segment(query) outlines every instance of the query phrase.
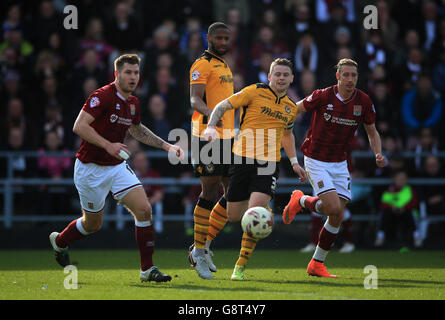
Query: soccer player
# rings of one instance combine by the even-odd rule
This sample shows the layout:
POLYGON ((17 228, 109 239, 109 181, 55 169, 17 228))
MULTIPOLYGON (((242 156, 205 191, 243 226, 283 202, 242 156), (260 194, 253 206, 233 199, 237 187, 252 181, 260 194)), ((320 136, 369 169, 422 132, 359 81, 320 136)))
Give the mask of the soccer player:
MULTIPOLYGON (((240 117, 239 133, 235 140, 233 149, 234 157, 234 163, 229 169, 230 179, 227 195, 227 206, 228 218, 230 222, 240 221, 245 211, 249 208, 259 206, 267 208, 275 190, 279 172, 280 151, 282 145, 291 162, 294 170, 303 182, 307 178, 304 170, 296 160, 295 138, 292 131, 297 112, 296 104, 287 95, 287 91, 293 80, 292 65, 290 61, 279 57, 271 63, 268 76, 269 84, 258 83, 246 87, 242 90, 217 104, 211 115, 209 123, 203 137, 210 141, 217 139, 218 135, 216 125, 226 112, 241 108, 240 117)), ((243 280, 245 267, 248 260, 253 252, 258 240, 244 233, 242 237, 240 254, 231 277, 232 280, 243 280)))
POLYGON ((202 153, 210 147, 209 142, 202 139, 204 131, 211 113, 217 103, 233 94, 233 77, 230 68, 223 58, 229 48, 230 32, 228 26, 220 22, 215 22, 209 26, 207 35, 208 49, 195 61, 190 70, 190 103, 194 112, 192 116, 192 161, 195 176, 200 178, 202 191, 194 210, 194 243, 189 249, 189 261, 194 266, 197 273, 202 279, 213 279, 211 272, 218 271, 211 258, 210 245, 215 236, 223 229, 227 221, 226 204, 226 194, 228 183, 228 170, 230 161, 224 161, 223 154, 230 154, 233 143, 234 127, 234 111, 228 112, 222 118, 217 127, 221 140, 210 143, 219 149, 221 157, 214 159, 204 159, 202 153), (224 195, 218 200, 221 183, 224 189, 224 195))
POLYGON ((160 272, 153 263, 154 241, 155 232, 152 219, 152 210, 142 185, 125 160, 129 156, 129 152, 123 142, 127 131, 136 139, 141 142, 167 151, 174 154, 181 160, 184 156, 184 151, 178 146, 169 144, 157 136, 140 122, 140 107, 139 100, 131 94, 136 89, 140 76, 139 72, 140 58, 134 54, 123 54, 114 61, 115 73, 115 81, 93 92, 85 102, 73 126, 73 132, 81 137, 82 141, 76 156, 74 171, 74 182, 79 194, 83 216, 71 222, 61 233, 54 232, 49 235, 50 242, 54 250, 57 262, 63 267, 69 264, 68 246, 73 243, 100 229, 102 224, 106 196, 110 191, 115 199, 126 207, 135 218, 135 235, 140 254, 140 280, 161 282, 170 281, 171 277, 160 272))
POLYGON ((353 59, 342 59, 337 63, 336 70, 337 84, 327 88, 315 90, 312 94, 297 103, 298 112, 313 111, 311 122, 306 138, 301 146, 301 150, 304 155, 304 164, 308 179, 317 196, 304 195, 300 190, 295 190, 283 212, 283 221, 288 225, 302 208, 328 216, 318 238, 318 243, 312 258, 307 268, 307 273, 314 276, 325 277, 337 277, 328 272, 324 264, 327 255, 337 237, 344 215, 346 203, 351 200, 351 180, 347 165, 347 152, 358 126, 363 122, 367 133, 371 149, 375 154, 375 159, 377 167, 384 167, 387 163, 386 158, 382 155, 381 140, 375 126, 376 113, 372 102, 368 95, 356 88, 358 76, 358 65, 353 59))

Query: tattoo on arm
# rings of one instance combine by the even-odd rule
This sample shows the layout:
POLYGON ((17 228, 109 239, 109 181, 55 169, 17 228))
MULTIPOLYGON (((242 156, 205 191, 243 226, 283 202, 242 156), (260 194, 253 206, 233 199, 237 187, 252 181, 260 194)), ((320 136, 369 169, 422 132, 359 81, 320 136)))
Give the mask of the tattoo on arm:
POLYGON ((212 126, 216 126, 218 122, 222 117, 227 110, 233 109, 233 107, 230 102, 226 99, 216 105, 216 107, 214 108, 209 120, 208 125, 212 126))
POLYGON ((141 123, 142 124, 136 125, 134 125, 129 128, 129 133, 137 140, 147 145, 159 148, 162 148, 165 141, 156 135, 149 129, 141 123))

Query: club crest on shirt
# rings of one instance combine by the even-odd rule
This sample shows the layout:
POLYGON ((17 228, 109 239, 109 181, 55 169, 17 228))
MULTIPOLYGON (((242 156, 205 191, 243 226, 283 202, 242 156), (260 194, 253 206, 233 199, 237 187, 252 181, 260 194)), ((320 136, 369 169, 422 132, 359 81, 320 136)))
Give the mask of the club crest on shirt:
POLYGON ((362 107, 361 105, 354 105, 353 108, 353 115, 355 116, 359 116, 361 115, 362 107))
POLYGON ((291 112, 291 108, 287 105, 285 105, 285 112, 288 114, 292 113, 291 112))
POLYGON ((118 117, 116 114, 112 114, 110 117, 110 122, 113 123, 117 121, 118 117))
POLYGON ((329 121, 331 117, 331 115, 327 113, 324 113, 324 117, 326 121, 329 121))
POLYGON ((93 108, 100 105, 100 101, 98 97, 92 97, 90 101, 90 107, 93 108))
POLYGON ((130 112, 133 117, 135 114, 135 105, 134 104, 130 104, 130 112))
POLYGON ((200 76, 200 72, 197 70, 196 70, 192 73, 191 78, 192 76, 192 80, 196 81, 199 77, 200 76))

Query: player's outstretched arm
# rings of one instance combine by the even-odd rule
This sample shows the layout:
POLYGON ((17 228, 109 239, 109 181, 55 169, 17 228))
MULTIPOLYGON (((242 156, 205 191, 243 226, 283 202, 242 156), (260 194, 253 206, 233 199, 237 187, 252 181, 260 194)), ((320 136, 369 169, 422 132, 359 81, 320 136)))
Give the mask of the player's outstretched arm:
POLYGON ((213 110, 210 116, 210 118, 206 128, 203 133, 204 137, 207 141, 212 141, 218 138, 218 134, 215 128, 218 124, 226 111, 232 109, 233 109, 233 107, 230 102, 226 99, 217 104, 213 110))
POLYGON ((147 145, 161 149, 166 150, 164 151, 175 153, 178 158, 182 159, 184 156, 183 150, 179 146, 173 145, 165 141, 154 133, 144 125, 141 122, 137 125, 132 125, 129 129, 129 133, 137 140, 147 145))
POLYGON ((283 148, 291 163, 293 170, 299 177, 300 182, 304 182, 307 178, 307 174, 305 170, 299 165, 296 155, 295 138, 291 128, 290 130, 284 130, 281 143, 283 148))
POLYGON ((109 141, 100 135, 90 124, 94 121, 94 117, 85 111, 81 110, 74 124, 73 128, 73 132, 79 136, 84 140, 88 142, 104 149, 111 155, 118 159, 122 159, 119 155, 119 151, 123 150, 128 154, 127 146, 121 143, 113 143, 109 141))
POLYGON ((376 165, 379 167, 385 167, 387 163, 387 159, 382 155, 382 151, 381 140, 380 136, 374 124, 367 125, 365 124, 364 126, 367 133, 370 146, 376 157, 376 165))

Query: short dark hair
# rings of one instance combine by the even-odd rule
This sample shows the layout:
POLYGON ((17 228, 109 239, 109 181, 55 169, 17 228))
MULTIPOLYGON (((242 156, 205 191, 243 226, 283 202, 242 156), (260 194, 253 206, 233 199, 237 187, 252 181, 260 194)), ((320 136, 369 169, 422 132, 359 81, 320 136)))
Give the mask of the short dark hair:
POLYGON ((273 69, 276 65, 281 65, 288 66, 290 69, 292 74, 293 72, 293 66, 292 62, 288 59, 284 58, 277 58, 271 63, 269 72, 271 73, 273 69))
POLYGON ((210 25, 208 29, 208 34, 211 35, 217 30, 220 29, 228 29, 226 30, 230 31, 230 29, 225 23, 221 22, 215 22, 210 25))
POLYGON ((115 71, 120 71, 125 63, 131 64, 135 64, 139 65, 141 60, 137 54, 124 54, 115 59, 114 64, 115 71))

